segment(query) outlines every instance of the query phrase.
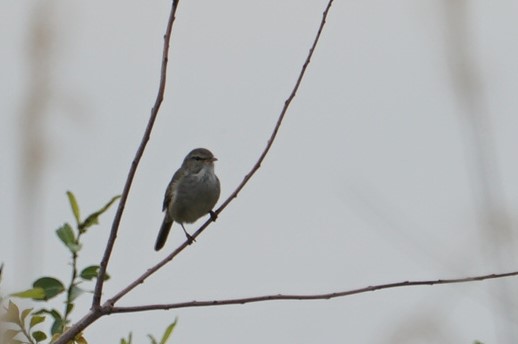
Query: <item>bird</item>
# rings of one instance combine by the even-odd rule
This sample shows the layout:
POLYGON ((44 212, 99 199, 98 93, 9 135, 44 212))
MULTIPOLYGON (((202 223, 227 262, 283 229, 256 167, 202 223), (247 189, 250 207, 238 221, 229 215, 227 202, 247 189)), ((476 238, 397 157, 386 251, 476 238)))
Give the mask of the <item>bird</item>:
POLYGON ((174 174, 166 190, 163 203, 164 218, 157 237, 155 245, 155 251, 159 251, 164 246, 173 223, 176 222, 180 224, 190 244, 194 241, 193 237, 185 230, 184 223, 193 223, 201 217, 209 213, 214 221, 216 215, 212 210, 219 198, 220 194, 220 182, 214 171, 214 162, 217 161, 212 152, 205 148, 196 148, 186 155, 181 166, 174 174))

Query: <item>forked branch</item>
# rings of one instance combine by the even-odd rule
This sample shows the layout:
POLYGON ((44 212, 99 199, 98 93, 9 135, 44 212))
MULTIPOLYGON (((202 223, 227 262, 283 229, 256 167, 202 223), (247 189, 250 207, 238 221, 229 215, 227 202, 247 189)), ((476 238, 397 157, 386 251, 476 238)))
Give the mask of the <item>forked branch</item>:
MULTIPOLYGON (((276 137, 283 120, 292 101, 295 97, 314 52, 326 22, 327 17, 332 4, 334 0, 330 0, 324 12, 316 35, 295 84, 280 113, 271 135, 268 140, 267 145, 250 171, 243 180, 232 193, 215 212, 217 216, 233 201, 255 173, 257 172, 270 149, 276 137)), ((137 286, 143 283, 147 278, 172 260, 187 247, 191 244, 187 240, 165 258, 149 269, 134 281, 105 303, 113 305, 121 298, 137 286)), ((212 218, 204 223, 192 236, 195 239, 213 222, 212 218)))

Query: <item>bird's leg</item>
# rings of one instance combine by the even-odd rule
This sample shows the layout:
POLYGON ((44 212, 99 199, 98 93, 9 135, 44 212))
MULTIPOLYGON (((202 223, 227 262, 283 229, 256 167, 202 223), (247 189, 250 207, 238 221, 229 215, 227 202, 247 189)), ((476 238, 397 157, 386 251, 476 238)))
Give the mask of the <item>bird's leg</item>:
POLYGON ((193 242, 195 242, 196 241, 193 236, 192 236, 188 233, 184 227, 183 223, 180 223, 183 230, 186 236, 190 246, 193 242))
POLYGON ((214 222, 215 222, 218 216, 213 210, 210 210, 209 212, 211 220, 214 222))

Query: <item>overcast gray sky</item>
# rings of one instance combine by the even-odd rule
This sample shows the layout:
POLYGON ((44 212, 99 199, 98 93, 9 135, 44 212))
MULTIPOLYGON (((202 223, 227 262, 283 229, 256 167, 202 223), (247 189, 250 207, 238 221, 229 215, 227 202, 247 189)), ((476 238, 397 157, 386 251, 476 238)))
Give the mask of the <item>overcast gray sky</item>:
MULTIPOLYGON (((516 1, 334 1, 323 36, 298 94, 263 165, 240 195, 189 249, 120 302, 127 305, 253 296, 262 294, 331 292, 406 280, 449 278, 515 270, 517 187, 518 30, 516 1)), ((170 6, 169 1, 16 1, 1 1, 0 41, 3 47, 0 68, 1 211, 0 261, 5 263, 3 291, 26 289, 38 276, 49 275, 68 280, 69 256, 53 232, 65 221, 73 221, 64 192, 73 190, 84 214, 97 209, 121 190, 157 92, 163 36, 170 6)), ((181 0, 174 29, 166 96, 151 138, 133 184, 109 269, 112 279, 105 284, 105 296, 111 296, 176 247, 185 238, 176 225, 165 249, 158 254, 152 249, 162 217, 161 209, 165 187, 185 156, 193 147, 208 147, 219 159, 215 167, 222 184, 222 201, 232 192, 260 155, 309 49, 327 0, 210 1, 181 0)), ((101 319, 85 332, 91 343, 115 343, 132 330, 136 343, 147 343, 146 333, 158 335, 177 316, 179 321, 172 343, 466 343, 510 343, 518 341, 516 279, 455 285, 393 289, 326 301, 277 301, 257 304, 116 315, 101 319)), ((85 237, 80 266, 99 263, 114 213, 113 209, 85 237)), ((89 296, 83 296, 75 311, 76 319, 88 309, 89 296)))

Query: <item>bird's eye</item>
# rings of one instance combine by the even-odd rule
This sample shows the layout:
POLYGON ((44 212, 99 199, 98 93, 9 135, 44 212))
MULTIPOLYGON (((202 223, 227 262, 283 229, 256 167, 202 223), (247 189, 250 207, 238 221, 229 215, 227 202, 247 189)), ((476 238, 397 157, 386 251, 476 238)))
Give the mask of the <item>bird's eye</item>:
POLYGON ((203 160, 202 159, 202 158, 198 156, 194 156, 193 159, 197 161, 203 160))

